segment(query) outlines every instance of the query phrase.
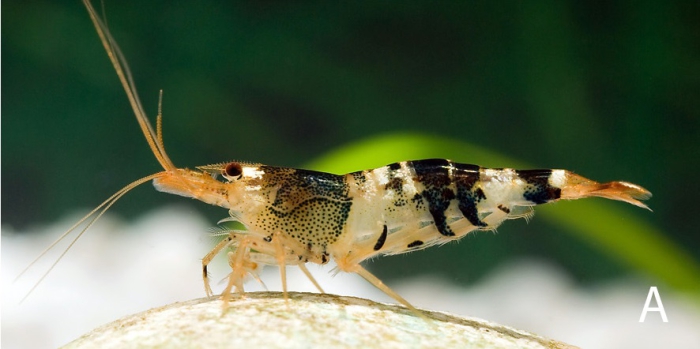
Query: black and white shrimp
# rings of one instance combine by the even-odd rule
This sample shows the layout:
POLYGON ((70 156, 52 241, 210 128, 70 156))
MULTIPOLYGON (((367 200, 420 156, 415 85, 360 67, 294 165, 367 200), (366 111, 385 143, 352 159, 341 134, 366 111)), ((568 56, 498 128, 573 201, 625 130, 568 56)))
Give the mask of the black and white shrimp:
POLYGON ((475 230, 494 230, 505 220, 531 216, 533 206, 559 200, 569 200, 595 196, 627 202, 640 207, 647 208, 641 201, 652 195, 642 187, 626 182, 598 183, 565 170, 532 170, 492 169, 440 159, 430 159, 394 163, 380 168, 341 175, 305 170, 236 162, 201 167, 197 170, 178 170, 174 172, 164 172, 153 181, 157 190, 192 198, 228 209, 232 218, 245 226, 245 230, 233 231, 203 260, 203 272, 206 291, 211 294, 207 279, 207 264, 215 254, 227 247, 234 247, 228 261, 233 270, 223 296, 226 300, 233 287, 243 293, 243 278, 263 265, 298 266, 308 275, 305 263, 325 264, 333 259, 340 271, 357 273, 404 305, 413 307, 360 265, 362 261, 381 255, 401 254, 456 240, 475 230), (224 180, 218 182, 215 175, 221 175, 224 180))
POLYGON ((496 229, 504 220, 530 217, 533 206, 559 200, 570 200, 595 196, 622 201, 648 209, 641 201, 651 197, 651 193, 638 185, 619 181, 599 183, 565 170, 540 169, 536 170, 492 169, 440 159, 397 162, 383 167, 340 175, 236 161, 198 167, 193 170, 176 167, 166 154, 162 139, 160 114, 155 133, 141 106, 126 63, 116 44, 88 1, 83 0, 105 48, 123 85, 144 135, 163 170, 133 182, 117 192, 61 236, 59 241, 83 223, 90 220, 69 247, 118 199, 136 186, 152 180, 155 187, 159 191, 192 198, 230 210, 230 220, 240 222, 245 229, 224 231, 225 238, 202 260, 204 287, 208 296, 213 293, 209 285, 207 266, 220 251, 229 250, 228 261, 232 270, 222 297, 226 306, 233 290, 242 294, 244 279, 250 275, 256 277, 262 266, 273 265, 280 267, 283 287, 286 295, 285 266, 298 266, 322 292, 305 267, 306 263, 325 264, 332 260, 340 271, 358 274, 408 308, 415 310, 409 303, 360 265, 363 261, 381 255, 393 255, 422 249, 460 239, 472 231, 496 229))

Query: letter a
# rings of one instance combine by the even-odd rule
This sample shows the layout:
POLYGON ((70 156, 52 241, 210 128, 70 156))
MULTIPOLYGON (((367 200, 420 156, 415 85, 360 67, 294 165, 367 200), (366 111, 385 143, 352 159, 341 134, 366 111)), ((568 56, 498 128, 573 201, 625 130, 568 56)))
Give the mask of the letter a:
POLYGON ((656 286, 651 286, 642 312, 639 322, 644 322, 648 311, 659 311, 663 322, 668 322, 668 321, 661 299, 656 286), (653 295, 655 299, 658 307, 650 307, 650 303, 653 295))

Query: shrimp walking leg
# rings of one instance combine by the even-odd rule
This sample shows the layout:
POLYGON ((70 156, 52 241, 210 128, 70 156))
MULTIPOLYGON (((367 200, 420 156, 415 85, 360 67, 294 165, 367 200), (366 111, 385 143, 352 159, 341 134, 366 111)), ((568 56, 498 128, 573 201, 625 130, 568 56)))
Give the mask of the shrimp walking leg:
POLYGON ((273 242, 275 250, 276 260, 279 268, 285 302, 288 303, 288 292, 287 288, 286 267, 286 257, 285 248, 280 238, 281 234, 278 232, 274 234, 273 242))
POLYGON ((222 295, 223 307, 227 309, 233 287, 235 286, 237 294, 244 295, 245 292, 243 284, 244 279, 248 272, 250 266, 253 266, 250 261, 249 250, 250 238, 246 237, 242 238, 235 251, 228 253, 229 265, 233 271, 229 275, 229 281, 222 295))
POLYGON ((230 245, 234 237, 233 235, 229 235, 217 244, 202 260, 202 272, 203 280, 205 291, 208 297, 212 296, 213 292, 211 288, 208 273, 208 266, 211 262, 220 251, 230 245))
POLYGON ((304 264, 298 264, 298 266, 309 280, 310 280, 320 293, 325 293, 325 292, 321 287, 319 283, 316 280, 311 274, 304 264))

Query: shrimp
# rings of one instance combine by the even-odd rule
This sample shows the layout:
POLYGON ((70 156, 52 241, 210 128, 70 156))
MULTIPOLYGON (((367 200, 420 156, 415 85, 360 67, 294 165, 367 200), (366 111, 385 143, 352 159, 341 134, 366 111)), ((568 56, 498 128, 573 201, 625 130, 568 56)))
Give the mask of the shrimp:
POLYGON ((642 201, 651 198, 651 193, 640 186, 620 181, 599 183, 562 169, 517 170, 508 168, 493 169, 441 159, 396 162, 380 168, 354 172, 343 175, 235 161, 197 167, 193 170, 175 167, 165 151, 161 129, 162 119, 160 108, 155 132, 142 108, 126 61, 114 40, 88 0, 83 0, 99 36, 125 90, 145 138, 163 170, 135 181, 118 191, 72 227, 42 253, 38 258, 82 224, 88 222, 39 282, 46 276, 80 237, 114 203, 133 188, 151 180, 158 191, 187 197, 227 209, 230 216, 224 220, 239 222, 244 228, 221 231, 224 238, 201 260, 205 294, 212 296, 207 267, 215 256, 226 249, 231 272, 221 297, 226 308, 233 292, 244 294, 244 280, 250 276, 257 278, 263 266, 279 266, 285 298, 287 297, 286 266, 298 266, 322 293, 322 289, 307 270, 306 263, 324 264, 335 260, 337 271, 356 273, 404 306, 420 314, 412 305, 362 266, 363 261, 379 256, 401 254, 455 241, 474 231, 493 231, 506 220, 531 217, 534 206, 560 200, 572 200, 589 197, 601 197, 625 202, 648 209, 642 201))
POLYGON ((233 231, 203 260, 203 273, 206 292, 212 294, 207 279, 207 264, 215 254, 226 247, 233 247, 228 261, 233 271, 222 297, 227 301, 233 287, 243 293, 243 278, 248 274, 254 274, 261 265, 277 265, 283 270, 285 265, 297 265, 309 276, 304 263, 326 264, 333 259, 339 271, 356 273, 408 308, 415 310, 409 303, 360 265, 363 261, 382 255, 393 255, 414 251, 460 239, 474 230, 495 230, 504 220, 531 217, 533 206, 561 200, 571 200, 595 196, 622 201, 648 209, 640 200, 648 199, 651 194, 640 186, 625 182, 599 183, 565 170, 538 169, 534 170, 492 169, 440 159, 429 159, 395 163, 375 169, 355 172, 344 175, 239 162, 232 162, 200 167, 201 172, 185 171, 164 175, 154 179, 154 186, 160 191, 192 198, 228 209, 232 220, 240 222, 247 230, 233 231), (212 179, 216 173, 224 178, 223 183, 212 179))

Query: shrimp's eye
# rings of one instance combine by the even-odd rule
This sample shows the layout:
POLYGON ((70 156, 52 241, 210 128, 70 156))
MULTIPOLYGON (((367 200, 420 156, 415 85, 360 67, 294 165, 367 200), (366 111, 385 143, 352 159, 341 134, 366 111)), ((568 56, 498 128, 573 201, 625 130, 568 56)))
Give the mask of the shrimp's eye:
POLYGON ((229 177, 237 177, 241 175, 242 173, 242 167, 239 163, 235 162, 230 162, 232 163, 227 164, 224 170, 224 174, 229 177))

